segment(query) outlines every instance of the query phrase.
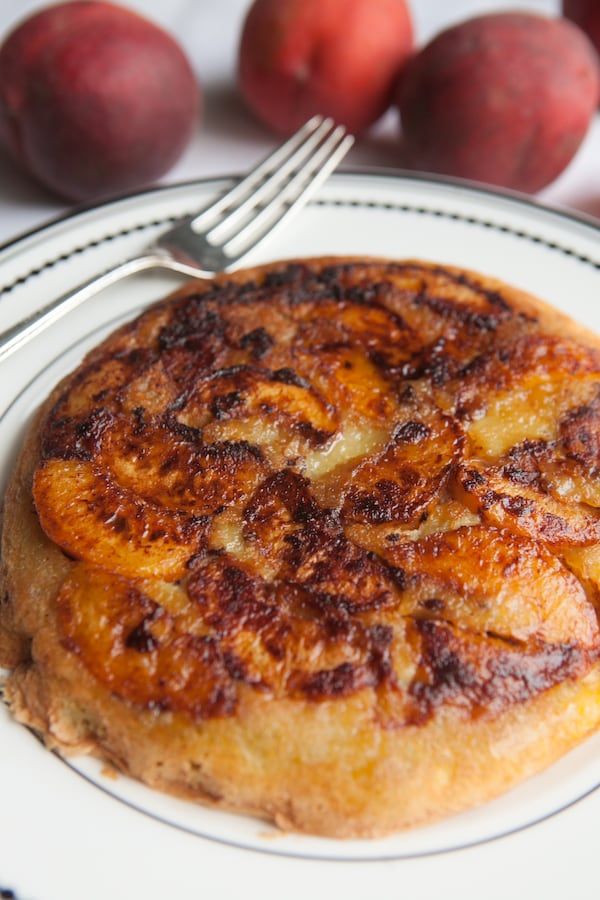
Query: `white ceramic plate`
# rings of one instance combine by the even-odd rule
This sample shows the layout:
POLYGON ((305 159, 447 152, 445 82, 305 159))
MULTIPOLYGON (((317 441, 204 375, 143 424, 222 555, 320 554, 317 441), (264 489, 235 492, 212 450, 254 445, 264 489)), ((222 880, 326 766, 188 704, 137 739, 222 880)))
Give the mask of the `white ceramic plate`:
MULTIPOLYGON (((0 705, 0 889, 24 900, 93 900, 97 897, 172 897, 308 896, 313 878, 352 899, 370 895, 383 870, 394 873, 394 885, 410 885, 406 897, 454 896, 444 872, 450 859, 468 862, 469 879, 456 862, 461 898, 484 896, 475 882, 484 876, 484 861, 503 847, 507 867, 532 854, 543 834, 561 834, 569 822, 569 837, 587 835, 594 826, 588 810, 600 811, 600 736, 593 738, 543 774, 487 806, 436 825, 381 840, 341 842, 276 833, 261 822, 200 807, 153 792, 124 777, 110 778, 96 761, 83 758, 65 762, 42 747, 32 734, 12 721, 5 707, 0 705), (273 872, 285 871, 285 885, 271 882, 273 872), (413 884, 416 871, 428 864, 413 884)), ((478 270, 530 291, 600 332, 600 249, 597 229, 584 221, 544 209, 526 201, 445 182, 364 173, 335 175, 317 198, 285 231, 245 260, 248 265, 276 258, 330 254, 362 254, 434 260, 478 270)), ((206 204, 225 184, 211 181, 148 192, 69 217, 22 239, 0 251, 0 327, 4 327, 66 289, 138 250, 176 217, 206 204)), ((70 315, 5 363, 0 371, 0 490, 4 484, 30 415, 58 379, 77 364, 84 352, 123 319, 182 282, 177 276, 155 273, 131 278, 70 315)), ((503 876, 499 872, 485 886, 485 896, 492 897, 503 876)), ((545 896, 559 897, 560 879, 552 878, 545 896)), ((578 865, 579 898, 584 897, 585 869, 578 865)), ((545 863, 549 873, 559 855, 545 863)))

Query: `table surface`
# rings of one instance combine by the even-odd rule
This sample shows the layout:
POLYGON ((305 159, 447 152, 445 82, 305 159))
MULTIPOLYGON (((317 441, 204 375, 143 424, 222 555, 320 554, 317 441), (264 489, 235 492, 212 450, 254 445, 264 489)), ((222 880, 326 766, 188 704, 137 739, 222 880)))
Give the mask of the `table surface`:
MULTIPOLYGON (((277 139, 251 116, 243 104, 236 87, 236 59, 240 31, 249 0, 122 0, 122 4, 134 8, 170 31, 186 50, 203 88, 204 108, 201 122, 189 148, 161 183, 168 184, 202 178, 240 173, 252 166, 276 144, 277 139)), ((0 245, 69 211, 72 207, 52 195, 19 170, 16 165, 0 152, 0 245)), ((536 196, 541 203, 600 218, 600 112, 575 158, 557 181, 536 196)), ((495 9, 515 8, 514 0, 454 0, 451 4, 433 0, 414 0, 412 7, 417 41, 422 44, 440 30, 466 17, 495 9)), ((399 122, 395 112, 389 112, 352 150, 344 164, 345 168, 379 167, 388 171, 397 170, 401 164, 398 145, 399 122)), ((0 4, 0 38, 32 11, 48 4, 48 0, 3 0, 0 4)), ((517 5, 537 12, 557 14, 561 0, 530 0, 517 5)))

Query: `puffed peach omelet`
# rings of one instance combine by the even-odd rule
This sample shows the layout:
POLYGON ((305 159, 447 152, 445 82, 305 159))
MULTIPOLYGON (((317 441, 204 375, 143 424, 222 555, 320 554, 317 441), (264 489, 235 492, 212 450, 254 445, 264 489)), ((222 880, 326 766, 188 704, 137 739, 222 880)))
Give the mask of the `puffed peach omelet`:
POLYGON ((187 285, 106 339, 54 390, 30 429, 4 501, 0 619, 0 662, 10 669, 4 691, 14 715, 63 753, 92 752, 155 788, 267 818, 285 828, 337 837, 375 837, 485 802, 553 762, 598 727, 600 720, 600 340, 540 301, 478 274, 420 262, 329 258, 283 262, 187 285))

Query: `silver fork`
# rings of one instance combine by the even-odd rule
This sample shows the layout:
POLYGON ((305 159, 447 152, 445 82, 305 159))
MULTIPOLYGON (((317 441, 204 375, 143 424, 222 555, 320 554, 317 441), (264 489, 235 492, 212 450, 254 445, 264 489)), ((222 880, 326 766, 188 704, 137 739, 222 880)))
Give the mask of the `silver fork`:
POLYGON ((194 214, 178 220, 174 226, 163 233, 139 256, 127 259, 63 295, 0 334, 0 362, 64 316, 103 289, 130 275, 153 268, 164 268, 193 277, 210 277, 219 272, 229 271, 252 249, 304 205, 347 153, 354 139, 330 118, 315 116, 246 176, 209 206, 194 214))

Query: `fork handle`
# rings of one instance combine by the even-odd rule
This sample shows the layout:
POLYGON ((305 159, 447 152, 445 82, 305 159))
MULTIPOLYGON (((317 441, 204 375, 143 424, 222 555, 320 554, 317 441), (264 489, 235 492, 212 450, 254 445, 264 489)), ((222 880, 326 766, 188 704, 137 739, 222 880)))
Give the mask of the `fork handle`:
POLYGON ((159 255, 146 255, 129 259, 81 284, 76 288, 58 297, 50 303, 0 333, 0 362, 1 362, 68 313, 105 288, 130 275, 152 268, 166 265, 159 255))

